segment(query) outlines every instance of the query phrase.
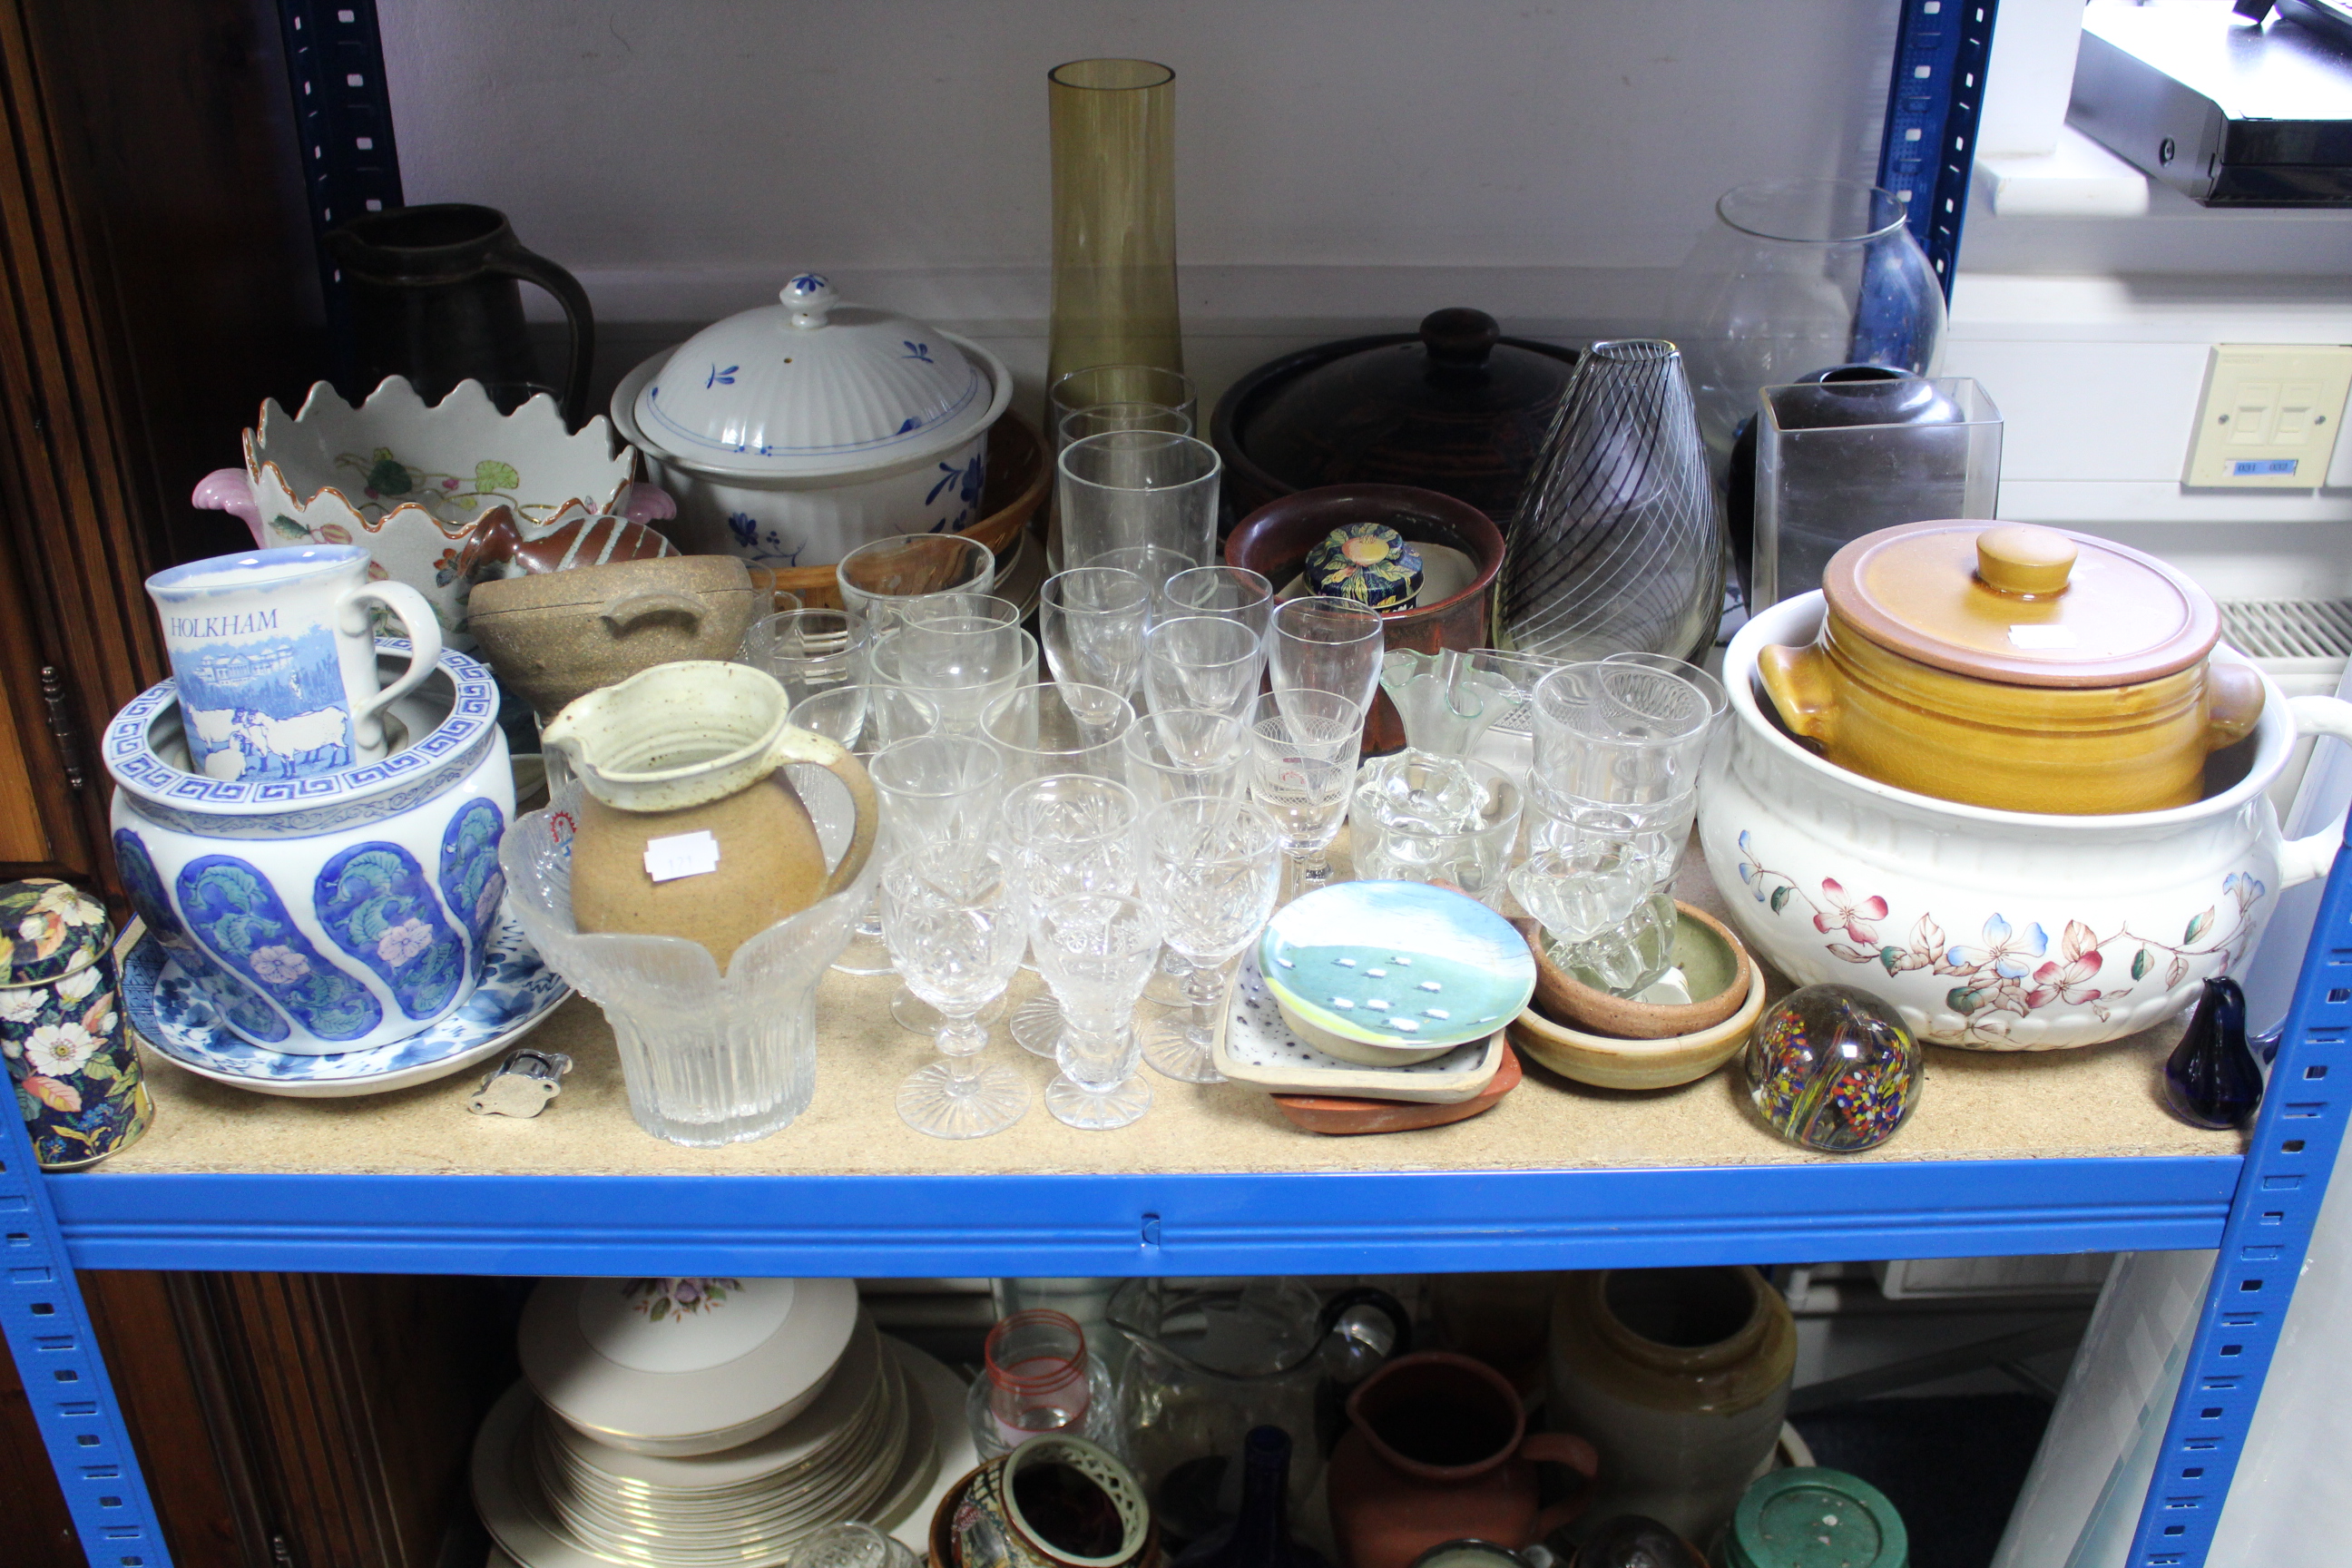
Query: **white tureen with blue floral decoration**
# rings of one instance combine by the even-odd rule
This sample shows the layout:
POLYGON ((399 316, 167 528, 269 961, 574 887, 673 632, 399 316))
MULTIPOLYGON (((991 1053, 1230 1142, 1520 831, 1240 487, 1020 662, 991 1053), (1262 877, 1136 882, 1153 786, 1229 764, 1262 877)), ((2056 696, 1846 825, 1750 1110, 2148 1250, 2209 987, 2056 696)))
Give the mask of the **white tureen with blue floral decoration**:
POLYGON ((688 551, 737 554, 756 564, 784 567, 824 565, 872 539, 902 533, 959 531, 978 521, 988 431, 1010 401, 1011 379, 1002 361, 977 343, 886 310, 842 303, 825 277, 802 272, 783 286, 778 303, 731 315, 640 365, 616 389, 611 413, 625 437, 642 448, 679 505, 676 541, 688 551))

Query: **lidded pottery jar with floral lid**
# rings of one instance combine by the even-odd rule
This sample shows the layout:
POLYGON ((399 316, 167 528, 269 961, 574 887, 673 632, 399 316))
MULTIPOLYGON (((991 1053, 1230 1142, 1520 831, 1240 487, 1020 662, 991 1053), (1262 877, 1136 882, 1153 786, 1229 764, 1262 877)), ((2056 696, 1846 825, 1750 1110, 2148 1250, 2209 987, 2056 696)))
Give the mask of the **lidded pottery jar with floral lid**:
POLYGON ((1822 577, 1827 613, 1813 644, 1760 649, 1757 670, 1783 724, 1838 765, 1876 781, 1941 799, 2016 812, 2095 815, 2154 811, 2192 804, 2202 796, 2207 755, 2249 735, 2262 714, 2263 684, 2252 667, 2207 659, 2221 634, 2220 611, 2209 595, 2171 565, 2125 546, 2051 528, 1955 520, 1908 524, 1867 534, 1839 550, 1822 577))

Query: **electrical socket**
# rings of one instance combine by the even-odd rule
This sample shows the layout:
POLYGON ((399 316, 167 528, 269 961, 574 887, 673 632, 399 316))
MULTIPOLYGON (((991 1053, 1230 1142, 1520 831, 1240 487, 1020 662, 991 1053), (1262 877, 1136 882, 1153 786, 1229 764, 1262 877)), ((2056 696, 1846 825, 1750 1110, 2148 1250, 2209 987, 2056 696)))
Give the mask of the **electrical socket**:
POLYGON ((2183 483, 2197 488, 2317 489, 2326 479, 2352 385, 2352 346, 2222 344, 2212 347, 2183 483))

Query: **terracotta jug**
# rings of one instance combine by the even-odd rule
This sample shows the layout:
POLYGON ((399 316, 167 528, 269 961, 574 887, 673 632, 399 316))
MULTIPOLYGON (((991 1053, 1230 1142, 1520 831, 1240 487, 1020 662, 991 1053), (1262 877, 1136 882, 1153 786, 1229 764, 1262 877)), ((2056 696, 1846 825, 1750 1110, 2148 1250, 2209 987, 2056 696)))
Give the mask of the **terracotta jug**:
POLYGON ((1348 1568, 1406 1568, 1427 1549, 1470 1537, 1516 1550, 1540 1541, 1578 1516, 1589 1497, 1598 1461, 1592 1446, 1573 1435, 1528 1433, 1521 1402, 1509 1380, 1469 1357, 1439 1352, 1410 1354, 1391 1362, 1356 1391, 1346 1406, 1352 1424, 1335 1448, 1327 1473, 1328 1501, 1337 1545, 1348 1568), (1537 1467, 1540 1461, 1565 1465, 1583 1479, 1573 1497, 1548 1508, 1539 1506, 1537 1467))
POLYGON ((747 666, 709 661, 681 661, 659 666, 571 702, 542 732, 543 743, 568 759, 582 785, 571 858, 572 913, 579 931, 676 935, 709 949, 722 973, 741 942, 852 883, 870 856, 878 819, 877 801, 865 768, 839 743, 788 725, 786 694, 772 676, 747 666), (851 841, 831 871, 809 813, 782 769, 795 762, 824 767, 847 788, 856 812, 851 841))

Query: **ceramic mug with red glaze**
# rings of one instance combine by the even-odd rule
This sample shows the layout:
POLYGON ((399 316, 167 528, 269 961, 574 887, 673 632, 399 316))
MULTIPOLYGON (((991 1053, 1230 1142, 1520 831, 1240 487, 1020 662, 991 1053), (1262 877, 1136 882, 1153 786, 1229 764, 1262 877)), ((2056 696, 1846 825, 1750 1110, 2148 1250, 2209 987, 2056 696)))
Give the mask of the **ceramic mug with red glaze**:
POLYGON ((1352 1424, 1333 1452, 1326 1477, 1329 1510, 1341 1559, 1355 1568, 1408 1568, 1425 1550, 1450 1541, 1473 1538, 1516 1549, 1538 1542, 1579 1515, 1589 1499, 1599 1459, 1591 1443, 1570 1434, 1528 1433, 1518 1394, 1509 1381, 1481 1363, 1449 1352, 1412 1353, 1391 1362, 1356 1390, 1346 1406, 1352 1424), (1561 1464, 1583 1479, 1573 1497, 1546 1508, 1539 1504, 1537 1465, 1561 1464))

